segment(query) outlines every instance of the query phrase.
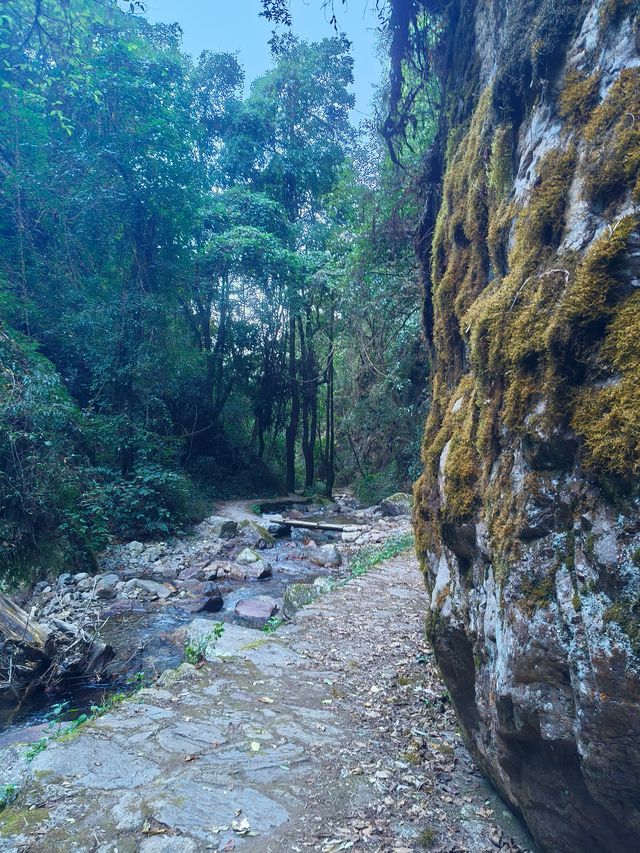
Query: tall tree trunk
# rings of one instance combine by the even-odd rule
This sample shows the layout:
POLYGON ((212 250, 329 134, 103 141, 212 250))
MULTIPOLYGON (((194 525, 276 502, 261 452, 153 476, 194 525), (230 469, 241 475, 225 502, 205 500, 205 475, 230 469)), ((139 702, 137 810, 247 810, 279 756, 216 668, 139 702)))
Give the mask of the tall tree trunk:
POLYGON ((297 435, 300 410, 300 402, 297 382, 296 359, 296 318, 292 310, 289 319, 289 376, 291 405, 289 422, 285 435, 286 483, 287 490, 291 493, 295 492, 296 485, 295 470, 295 444, 297 435))
POLYGON ((298 319, 301 356, 302 402, 302 421, 303 425, 302 436, 302 450, 305 463, 305 488, 312 488, 315 480, 315 446, 317 423, 317 382, 315 356, 312 345, 310 317, 307 321, 307 328, 305 333, 302 318, 298 319))
POLYGON ((326 437, 325 441, 326 463, 326 486, 325 493, 327 497, 331 498, 335 479, 335 437, 334 414, 334 336, 335 314, 335 300, 332 295, 330 307, 328 333, 330 347, 327 368, 327 391, 326 414, 326 437))

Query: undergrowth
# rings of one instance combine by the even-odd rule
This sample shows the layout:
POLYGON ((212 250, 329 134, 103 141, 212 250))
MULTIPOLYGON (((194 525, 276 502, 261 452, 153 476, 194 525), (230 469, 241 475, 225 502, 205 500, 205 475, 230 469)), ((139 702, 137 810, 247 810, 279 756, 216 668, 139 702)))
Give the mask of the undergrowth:
POLYGON ((353 559, 350 564, 350 569, 351 577, 359 577, 365 574, 379 564, 400 554, 414 547, 414 537, 412 533, 400 534, 391 537, 381 546, 374 546, 362 549, 353 559))

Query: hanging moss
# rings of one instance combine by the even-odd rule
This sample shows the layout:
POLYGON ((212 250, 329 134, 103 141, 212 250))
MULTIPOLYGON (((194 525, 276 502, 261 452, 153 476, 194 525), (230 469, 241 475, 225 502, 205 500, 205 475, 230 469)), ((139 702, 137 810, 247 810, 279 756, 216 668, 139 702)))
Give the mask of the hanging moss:
POLYGON ((567 121, 571 127, 581 126, 588 120, 598 101, 600 75, 596 73, 589 76, 573 68, 566 75, 563 87, 558 99, 558 108, 560 116, 567 121))
MULTIPOLYGON (((638 226, 635 217, 614 221, 584 254, 562 248, 567 204, 581 185, 593 208, 603 212, 626 203, 630 192, 639 201, 638 177, 640 69, 624 70, 599 104, 600 75, 570 69, 561 84, 556 107, 564 128, 557 147, 527 166, 535 177, 524 200, 514 192, 513 150, 522 113, 560 70, 556 61, 581 23, 589 3, 528 2, 504 5, 503 39, 514 32, 492 85, 478 96, 474 114, 457 123, 449 113, 443 200, 435 224, 431 258, 436 363, 431 410, 424 437, 425 472, 416 487, 417 548, 420 555, 442 553, 444 527, 480 516, 488 525, 494 563, 506 574, 521 545, 518 537, 525 509, 523 496, 543 488, 534 470, 531 481, 516 489, 512 480, 517 436, 529 447, 566 438, 569 450, 542 464, 574 465, 573 430, 581 440, 583 461, 599 477, 621 477, 629 485, 640 472, 640 301, 623 276, 630 236, 638 226)), ((554 597, 552 577, 527 595, 534 608, 554 597)))
POLYGON ((602 472, 617 474, 631 484, 636 481, 640 471, 640 293, 636 292, 624 300, 608 330, 601 353, 605 365, 614 375, 599 387, 588 386, 580 389, 576 395, 572 424, 576 432, 584 438, 587 464, 602 472))
POLYGON ((610 88, 606 98, 594 111, 584 131, 584 138, 588 144, 586 148, 584 193, 588 201, 602 208, 616 200, 631 187, 635 202, 640 202, 640 68, 624 68, 610 88))

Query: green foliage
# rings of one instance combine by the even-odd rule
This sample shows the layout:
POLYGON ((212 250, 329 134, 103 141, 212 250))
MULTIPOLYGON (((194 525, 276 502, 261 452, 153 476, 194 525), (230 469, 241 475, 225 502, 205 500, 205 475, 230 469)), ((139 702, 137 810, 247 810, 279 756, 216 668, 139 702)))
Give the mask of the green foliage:
POLYGON ((350 572, 352 577, 359 577, 365 574, 381 563, 413 548, 415 543, 413 534, 403 534, 390 537, 383 545, 365 548, 357 553, 350 563, 350 572))
MULTIPOLYGON (((69 707, 69 703, 65 701, 53 705, 49 714, 48 733, 27 748, 24 753, 26 760, 30 762, 48 747, 51 742, 69 740, 76 736, 86 724, 115 709, 127 699, 129 694, 120 692, 105 696, 101 704, 92 704, 88 712, 78 714, 77 710, 69 707)), ((131 686, 135 692, 145 687, 146 679, 143 673, 138 673, 131 686)))
POLYGON ((149 465, 136 468, 128 480, 118 478, 102 484, 96 496, 102 501, 103 511, 108 518, 112 532, 119 537, 145 539, 165 536, 183 529, 188 522, 196 520, 191 512, 193 503, 193 486, 187 478, 177 473, 164 470, 158 466, 149 465))
POLYGON ((282 617, 275 615, 268 619, 262 629, 264 633, 268 634, 272 634, 276 632, 280 627, 283 623, 282 617))
POLYGON ((207 651, 214 647, 217 642, 222 636, 224 632, 224 624, 221 622, 215 622, 210 632, 198 638, 197 641, 185 643, 184 650, 185 661, 196 666, 206 660, 207 651))
MULTIPOLYGON (((113 3, 14 0, 0 16, 0 392, 0 562, 3 579, 29 578, 64 569, 93 567, 111 537, 165 537, 206 512, 189 480, 208 496, 248 489, 282 491, 267 466, 292 474, 304 464, 306 489, 331 491, 336 466, 345 483, 384 471, 384 492, 408 486, 417 454, 426 370, 419 344, 419 291, 410 240, 423 197, 413 191, 420 158, 406 147, 406 173, 394 167, 378 142, 357 138, 350 124, 352 59, 344 36, 308 43, 292 38, 275 44, 273 66, 244 94, 243 72, 234 55, 205 52, 196 62, 182 52, 179 27, 153 24, 113 3)), ((421 120, 407 132, 408 146, 423 147, 434 136, 438 87, 433 79, 415 102, 421 120)))
POLYGON ((10 805, 17 797, 20 788, 15 783, 6 783, 4 784, 0 784, 0 812, 10 805))

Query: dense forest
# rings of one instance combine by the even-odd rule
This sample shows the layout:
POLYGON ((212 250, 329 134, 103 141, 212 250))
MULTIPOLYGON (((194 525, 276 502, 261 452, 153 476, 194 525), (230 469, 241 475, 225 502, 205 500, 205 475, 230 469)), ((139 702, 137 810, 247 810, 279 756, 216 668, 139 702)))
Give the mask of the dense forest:
POLYGON ((376 119, 355 128, 350 120, 352 65, 348 40, 330 30, 319 43, 303 43, 284 28, 272 41, 272 69, 247 87, 236 55, 205 52, 196 60, 182 52, 180 27, 149 24, 141 4, 17 0, 2 5, 0 116, 0 560, 4 575, 86 563, 113 537, 149 538, 170 534, 203 515, 208 497, 301 490, 331 495, 334 485, 353 485, 363 499, 373 501, 415 480, 426 401, 427 360, 420 334, 421 296, 412 243, 423 195, 418 158, 435 129, 433 104, 423 95, 416 107, 420 116, 403 142, 403 165, 376 132, 391 98, 387 82, 378 90, 376 119))

